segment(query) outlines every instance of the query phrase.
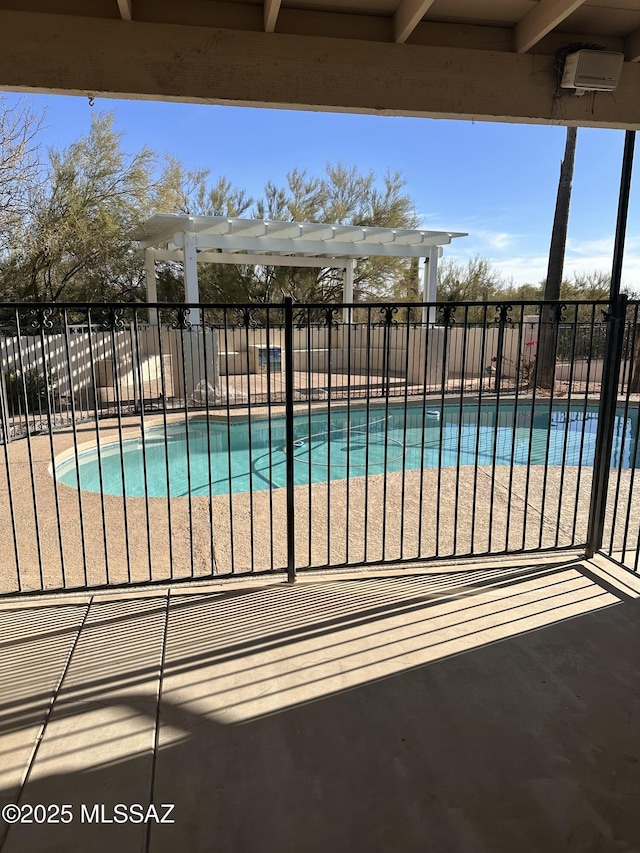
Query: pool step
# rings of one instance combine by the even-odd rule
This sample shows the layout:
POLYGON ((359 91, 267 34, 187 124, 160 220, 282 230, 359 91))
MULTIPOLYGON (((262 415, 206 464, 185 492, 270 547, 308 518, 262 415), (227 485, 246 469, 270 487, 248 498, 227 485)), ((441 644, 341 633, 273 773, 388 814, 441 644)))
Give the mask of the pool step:
POLYGON ((139 445, 142 446, 143 440, 146 447, 157 445, 164 445, 175 442, 185 441, 185 433, 166 433, 152 434, 148 433, 138 438, 139 445))

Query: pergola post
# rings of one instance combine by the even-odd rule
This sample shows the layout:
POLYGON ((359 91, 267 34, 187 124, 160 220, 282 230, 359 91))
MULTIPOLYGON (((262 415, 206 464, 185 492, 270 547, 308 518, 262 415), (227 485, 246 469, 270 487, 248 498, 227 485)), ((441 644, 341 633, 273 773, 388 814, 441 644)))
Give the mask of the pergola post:
MULTIPOLYGON (((437 298, 437 263, 439 255, 439 248, 435 246, 429 249, 429 254, 424 260, 422 290, 422 297, 424 302, 435 302, 437 298)), ((422 322, 431 324, 435 323, 435 306, 427 308, 423 308, 422 322)))
MULTIPOLYGON (((345 267, 343 271, 343 302, 351 305, 353 301, 354 273, 355 265, 355 259, 351 258, 347 258, 345 261, 345 267)), ((353 323, 353 312, 350 307, 346 312, 345 322, 349 323, 353 323)))
MULTIPOLYGON (((157 284, 155 264, 155 250, 148 248, 145 251, 145 270, 146 300, 149 304, 158 302, 157 295, 157 284)), ((150 325, 158 325, 159 321, 157 309, 149 309, 147 320, 150 325)))
POLYGON ((184 232, 184 273, 185 303, 190 304, 195 304, 199 303, 199 294, 197 264, 197 237, 195 233, 191 232, 184 232))

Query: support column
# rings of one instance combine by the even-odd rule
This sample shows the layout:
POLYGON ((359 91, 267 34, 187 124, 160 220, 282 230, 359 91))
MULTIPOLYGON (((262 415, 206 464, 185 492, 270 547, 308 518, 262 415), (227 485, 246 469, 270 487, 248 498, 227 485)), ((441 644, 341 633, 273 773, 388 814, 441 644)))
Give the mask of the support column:
MULTIPOLYGON (((439 255, 439 247, 430 247, 428 256, 424 258, 422 289, 422 298, 424 302, 435 302, 437 297, 437 262, 439 255)), ((424 308, 422 314, 422 322, 431 324, 435 323, 435 306, 428 308, 424 308)))
MULTIPOLYGON (((155 265, 155 251, 148 247, 145 251, 145 272, 146 294, 146 301, 149 303, 157 303, 157 283, 155 265)), ((149 309, 147 321, 151 325, 158 325, 159 322, 157 309, 149 309)))
MULTIPOLYGON (((354 271, 355 267, 355 259, 349 257, 345 262, 345 268, 343 272, 343 303, 353 304, 354 271)), ((353 323, 353 312, 350 307, 346 312, 346 316, 343 318, 346 323, 353 323)))
POLYGON ((185 297, 185 303, 190 304, 195 304, 199 303, 198 273, 197 269, 196 234, 187 231, 184 235, 184 275, 185 297))

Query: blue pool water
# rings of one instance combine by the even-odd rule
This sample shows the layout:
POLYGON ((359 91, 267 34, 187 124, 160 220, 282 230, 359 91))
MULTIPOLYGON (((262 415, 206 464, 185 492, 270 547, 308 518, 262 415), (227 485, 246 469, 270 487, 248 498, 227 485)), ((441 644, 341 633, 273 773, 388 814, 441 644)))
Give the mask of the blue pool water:
MULTIPOLYGON (((533 412, 530 405, 501 403, 496 412, 496 405, 431 407, 425 411, 422 406, 378 408, 331 411, 302 415, 295 417, 294 468, 296 485, 395 471, 461 465, 548 465, 592 466, 597 423, 597 408, 557 406, 550 411, 549 405, 537 403, 533 412)), ((80 454, 78 468, 74 457, 56 466, 56 479, 65 484, 99 493, 101 478, 104 494, 156 497, 237 493, 285 486, 286 453, 284 417, 271 420, 253 419, 250 426, 246 420, 234 422, 195 420, 179 424, 148 428, 143 439, 103 446, 99 461, 96 449, 80 454)), ((637 451, 638 410, 628 411, 625 426, 623 409, 616 418, 612 466, 640 467, 637 451)))

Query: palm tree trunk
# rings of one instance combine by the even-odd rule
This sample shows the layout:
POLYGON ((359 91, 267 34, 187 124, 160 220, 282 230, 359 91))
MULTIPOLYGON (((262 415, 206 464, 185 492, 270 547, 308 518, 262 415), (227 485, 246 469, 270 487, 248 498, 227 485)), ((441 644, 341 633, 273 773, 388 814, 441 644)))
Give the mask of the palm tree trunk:
MULTIPOLYGON (((577 127, 567 127, 564 157, 561 166, 549 255, 548 267, 544 295, 545 300, 559 301, 563 272, 570 206, 577 134, 577 127)), ((536 387, 550 389, 554 385, 558 325, 555 306, 547 306, 541 310, 535 377, 536 387)))

